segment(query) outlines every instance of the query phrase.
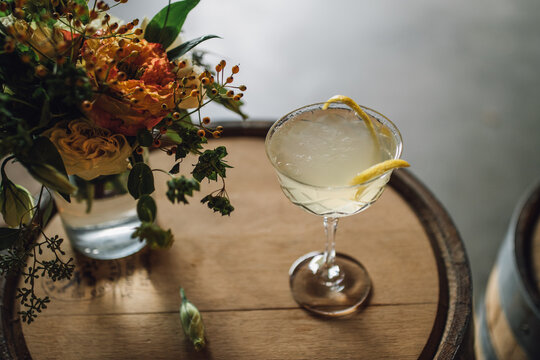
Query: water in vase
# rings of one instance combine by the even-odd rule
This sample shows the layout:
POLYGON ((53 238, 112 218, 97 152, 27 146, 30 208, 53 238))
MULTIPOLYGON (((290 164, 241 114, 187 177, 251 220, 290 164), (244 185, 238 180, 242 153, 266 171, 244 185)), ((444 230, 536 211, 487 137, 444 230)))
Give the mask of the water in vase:
POLYGON ((91 211, 87 212, 87 201, 77 201, 73 196, 70 203, 57 196, 55 200, 67 236, 76 250, 89 257, 103 260, 118 259, 132 254, 144 247, 145 243, 130 237, 134 230, 140 223, 136 211, 136 202, 128 193, 100 199, 93 199, 91 207, 91 211))

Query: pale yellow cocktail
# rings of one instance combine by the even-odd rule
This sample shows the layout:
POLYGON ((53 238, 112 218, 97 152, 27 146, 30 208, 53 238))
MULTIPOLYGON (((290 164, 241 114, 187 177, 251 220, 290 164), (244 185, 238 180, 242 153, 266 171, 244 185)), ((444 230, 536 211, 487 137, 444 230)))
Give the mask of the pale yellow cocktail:
POLYGON ((382 115, 370 109, 358 106, 352 99, 342 96, 336 96, 327 102, 305 106, 286 115, 272 126, 266 138, 266 152, 277 173, 282 190, 289 200, 310 213, 324 217, 324 223, 327 240, 325 251, 309 253, 297 260, 289 270, 291 291, 295 300, 308 310, 322 315, 333 316, 346 315, 356 310, 366 300, 371 288, 371 280, 366 270, 360 262, 347 255, 336 253, 334 239, 339 218, 357 213, 367 208, 379 198, 394 168, 408 166, 407 162, 399 159, 401 152, 401 135, 393 123, 382 115))

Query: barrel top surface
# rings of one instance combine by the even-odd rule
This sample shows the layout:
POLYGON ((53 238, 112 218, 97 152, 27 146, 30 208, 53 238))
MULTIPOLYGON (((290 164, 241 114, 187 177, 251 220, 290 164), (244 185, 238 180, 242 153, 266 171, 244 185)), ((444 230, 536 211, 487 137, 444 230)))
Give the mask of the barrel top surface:
MULTIPOLYGON (((241 132, 242 136, 222 139, 216 144, 228 146, 228 163, 233 166, 227 173, 227 191, 236 210, 230 217, 221 217, 199 203, 200 197, 195 195, 188 206, 172 205, 165 198, 166 175, 156 174, 158 221, 164 228, 170 227, 175 235, 175 244, 167 251, 144 250, 128 258, 111 261, 90 260, 73 253, 77 264, 74 278, 63 282, 41 281, 36 287, 53 301, 33 324, 21 326, 31 359, 76 358, 100 359, 195 358, 227 359, 348 358, 398 358, 402 359, 433 358, 452 358, 471 319, 471 293, 468 263, 456 230, 438 203, 431 204, 430 193, 420 194, 415 187, 424 188, 407 172, 395 172, 391 185, 371 208, 360 214, 341 219, 337 234, 337 251, 353 256, 364 264, 373 279, 373 290, 367 305, 354 315, 338 319, 321 319, 301 310, 291 297, 288 286, 288 270, 295 259, 313 250, 322 250, 325 242, 321 218, 304 212, 290 203, 282 193, 273 169, 266 158, 263 139, 241 132), (196 354, 184 338, 178 315, 180 285, 202 313, 207 330, 208 345, 205 351, 196 354), (424 200, 416 202, 410 200, 419 197, 424 200)), ((170 158, 154 154, 151 158, 152 168, 170 168, 170 158)), ((57 217, 47 227, 47 233, 65 234, 57 217)), ((204 183, 201 195, 217 189, 219 185, 204 183)), ((188 171, 193 159, 186 159, 181 171, 188 171)), ((252 128, 244 131, 253 135, 252 128)))

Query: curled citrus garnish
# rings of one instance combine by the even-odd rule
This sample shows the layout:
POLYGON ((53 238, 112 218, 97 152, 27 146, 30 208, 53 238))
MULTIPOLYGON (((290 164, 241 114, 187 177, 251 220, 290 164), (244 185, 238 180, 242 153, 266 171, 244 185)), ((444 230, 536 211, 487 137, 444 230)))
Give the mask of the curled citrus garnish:
MULTIPOLYGON (((350 185, 359 185, 364 183, 383 174, 388 171, 396 168, 409 167, 410 165, 407 161, 399 159, 391 159, 376 164, 363 171, 354 177, 350 183, 350 185)), ((379 148, 379 142, 372 119, 370 117, 355 101, 348 97, 343 95, 335 95, 326 101, 321 109, 326 111, 331 103, 340 102, 350 107, 365 123, 373 139, 375 148, 379 148)), ((365 189, 362 185, 357 191, 355 198, 358 199, 365 189)), ((387 127, 383 127, 380 131, 388 131, 387 127)))
POLYGON ((362 118, 369 130, 376 144, 378 143, 378 139, 371 119, 367 113, 352 99, 346 96, 342 95, 335 95, 326 101, 322 108, 324 111, 329 107, 330 103, 336 102, 340 102, 345 104, 355 111, 360 118, 362 118))
POLYGON ((407 161, 400 159, 390 159, 392 160, 387 160, 374 165, 363 171, 354 177, 350 183, 350 185, 357 185, 362 184, 374 178, 383 174, 388 171, 396 168, 409 167, 410 165, 407 161))

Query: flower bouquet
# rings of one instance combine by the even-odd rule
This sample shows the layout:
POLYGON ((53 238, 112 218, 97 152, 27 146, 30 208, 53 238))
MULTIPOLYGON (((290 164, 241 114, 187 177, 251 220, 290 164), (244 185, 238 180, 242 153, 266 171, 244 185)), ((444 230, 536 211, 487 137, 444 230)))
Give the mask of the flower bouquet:
POLYGON ((203 149, 208 137, 221 137, 222 126, 213 127, 209 118, 202 115, 201 109, 210 102, 215 101, 245 118, 240 108, 245 86, 233 86, 234 76, 240 71, 237 65, 229 68, 224 60, 213 66, 202 64, 202 55, 192 50, 200 43, 218 36, 208 35, 180 43, 177 38, 187 15, 197 4, 199 0, 182 0, 169 4, 148 21, 134 20, 123 25, 108 14, 109 8, 127 2, 120 0, 111 6, 102 1, 70 0, 0 0, 0 155, 1 159, 0 210, 7 226, 0 229, 0 272, 10 274, 22 274, 25 286, 18 289, 23 321, 30 323, 50 300, 38 297, 34 291, 34 279, 45 275, 54 280, 70 278, 74 267, 72 259, 63 260, 62 239, 57 235, 45 233, 44 228, 53 210, 52 201, 45 201, 53 194, 66 204, 84 200, 86 212, 91 211, 97 193, 115 192, 127 194, 136 201, 137 225, 130 236, 138 242, 145 242, 150 248, 167 248, 173 243, 173 233, 155 223, 157 207, 152 195, 155 189, 153 171, 160 170, 169 174, 166 197, 172 202, 186 204, 203 179, 220 182, 221 188, 203 198, 201 202, 222 215, 229 215, 234 209, 225 190, 227 150, 222 146, 212 149, 203 149), (14 183, 8 176, 10 165, 19 162, 42 186, 36 200, 23 186, 14 183), (170 169, 153 169, 145 160, 148 149, 160 150, 172 158, 170 169), (190 153, 198 157, 189 177, 178 176, 182 160, 190 153), (53 254, 47 261, 41 257, 44 250, 53 254))

